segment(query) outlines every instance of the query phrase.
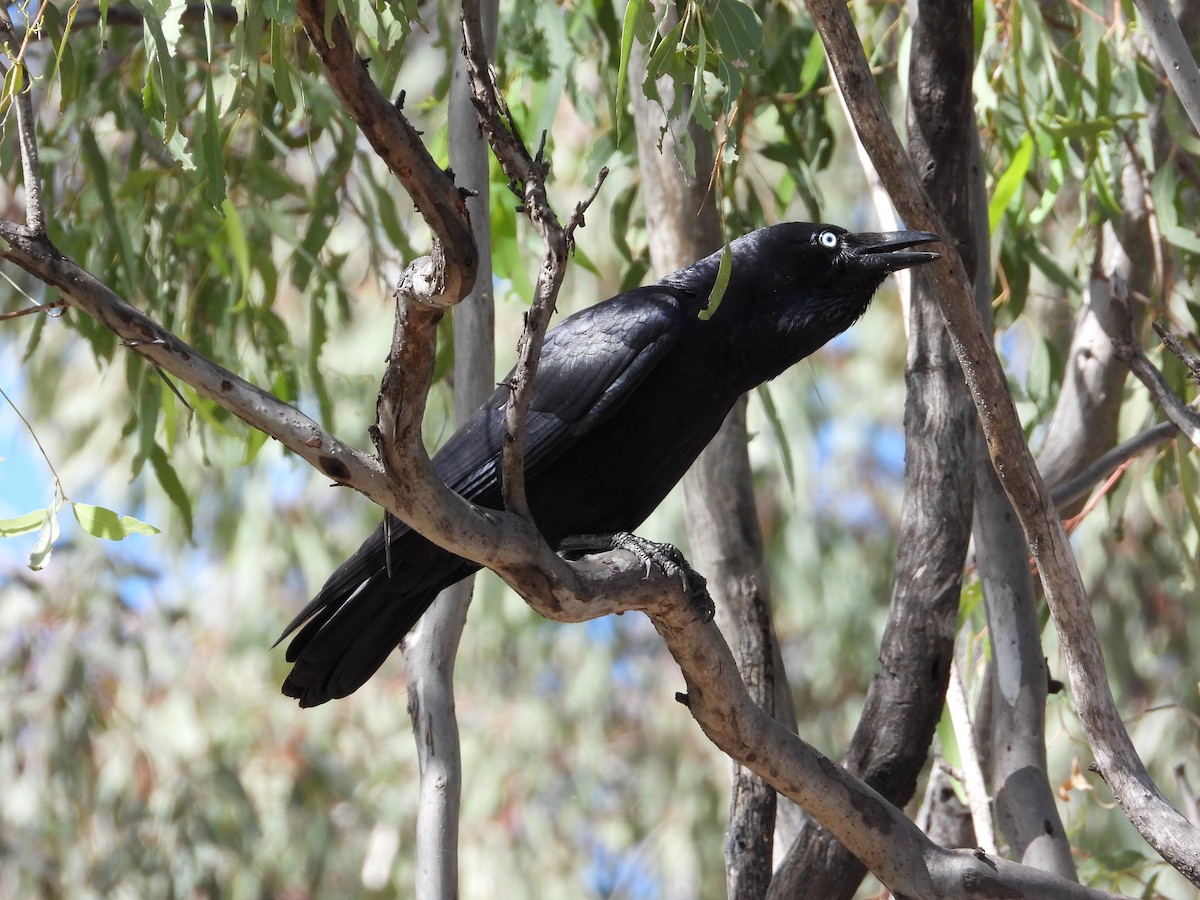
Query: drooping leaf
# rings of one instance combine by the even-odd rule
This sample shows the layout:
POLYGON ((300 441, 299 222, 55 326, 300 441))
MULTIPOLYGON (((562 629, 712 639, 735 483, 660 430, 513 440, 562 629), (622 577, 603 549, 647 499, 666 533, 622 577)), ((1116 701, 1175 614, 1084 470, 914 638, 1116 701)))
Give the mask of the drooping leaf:
POLYGON ((68 500, 78 523, 89 533, 96 537, 108 540, 119 541, 132 534, 150 535, 159 533, 159 529, 149 524, 127 515, 122 515, 103 507, 68 500))
POLYGON ((993 194, 988 206, 989 231, 994 234, 1005 211, 1023 183, 1033 158, 1034 142, 1032 134, 1026 133, 1020 142, 1004 172, 997 180, 993 194))
POLYGON ((48 565, 54 546, 60 535, 60 531, 57 516, 57 502, 54 502, 43 511, 39 537, 31 552, 28 565, 30 569, 37 571, 43 569, 48 565))

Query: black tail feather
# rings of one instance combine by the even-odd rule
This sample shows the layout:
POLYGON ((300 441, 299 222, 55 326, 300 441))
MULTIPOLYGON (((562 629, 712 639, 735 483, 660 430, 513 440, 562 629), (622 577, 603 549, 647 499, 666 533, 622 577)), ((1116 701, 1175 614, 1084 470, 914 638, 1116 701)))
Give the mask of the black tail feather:
POLYGON ((320 592, 289 625, 277 643, 296 631, 285 656, 294 666, 283 685, 283 694, 300 700, 301 707, 314 706, 352 693, 375 673, 442 590, 480 567, 447 552, 410 531, 393 538, 391 573, 385 570, 382 529, 378 530, 327 582, 320 592))

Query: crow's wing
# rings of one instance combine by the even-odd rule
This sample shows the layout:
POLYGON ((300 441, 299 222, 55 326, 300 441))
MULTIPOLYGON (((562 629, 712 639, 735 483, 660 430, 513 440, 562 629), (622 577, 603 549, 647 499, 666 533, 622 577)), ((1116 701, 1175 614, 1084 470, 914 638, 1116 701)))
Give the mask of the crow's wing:
MULTIPOLYGON (((373 674, 442 590, 478 567, 439 548, 398 522, 387 533, 381 525, 329 579, 319 592, 282 632, 280 642, 299 627, 285 658, 295 664, 283 691, 309 707, 351 693, 373 674), (391 541, 391 570, 387 565, 385 546, 391 541)), ((547 334, 535 380, 526 429, 526 471, 533 476, 582 436, 613 414, 678 340, 684 314, 674 290, 660 286, 632 291, 572 316, 547 334)), ((508 389, 502 386, 440 450, 433 460, 435 470, 451 488, 469 499, 498 501, 500 451, 508 389)))
MULTIPOLYGON (((570 317, 547 334, 535 380, 526 423, 526 473, 531 478, 579 439, 614 413, 677 341, 683 316, 678 299, 659 285, 629 292, 570 317)), ((503 443, 504 413, 509 393, 506 380, 468 422, 449 439, 433 460, 434 469, 450 488, 473 501, 499 490, 499 460, 503 443)))

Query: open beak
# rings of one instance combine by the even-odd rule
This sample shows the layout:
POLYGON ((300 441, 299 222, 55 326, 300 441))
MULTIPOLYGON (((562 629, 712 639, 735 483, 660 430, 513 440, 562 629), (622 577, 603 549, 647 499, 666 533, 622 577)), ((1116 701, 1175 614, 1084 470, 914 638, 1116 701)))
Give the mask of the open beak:
POLYGON ((858 257, 858 264, 873 271, 893 272, 924 264, 939 258, 939 254, 931 251, 917 251, 905 249, 917 245, 943 241, 938 235, 919 231, 899 231, 880 233, 852 233, 845 235, 844 240, 847 246, 855 251, 858 257))

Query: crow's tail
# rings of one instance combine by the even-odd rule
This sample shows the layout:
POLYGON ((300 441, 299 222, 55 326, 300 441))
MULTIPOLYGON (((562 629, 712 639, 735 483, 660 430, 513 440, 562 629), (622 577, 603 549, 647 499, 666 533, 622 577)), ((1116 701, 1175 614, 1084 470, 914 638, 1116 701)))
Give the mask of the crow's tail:
POLYGON ((392 536, 390 575, 385 566, 384 530, 381 526, 328 580, 321 590, 287 627, 277 643, 296 631, 285 656, 294 666, 283 685, 283 694, 298 699, 302 707, 314 706, 349 695, 374 674, 443 589, 477 570, 479 566, 445 551, 408 529, 392 536))

